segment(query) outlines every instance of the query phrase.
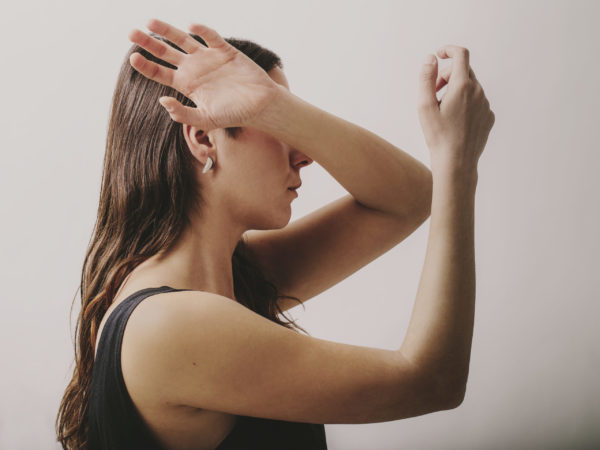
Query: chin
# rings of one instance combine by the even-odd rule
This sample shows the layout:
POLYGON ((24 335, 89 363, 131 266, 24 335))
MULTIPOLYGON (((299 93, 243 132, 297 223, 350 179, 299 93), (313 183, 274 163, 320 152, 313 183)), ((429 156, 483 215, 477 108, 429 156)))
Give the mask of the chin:
POLYGON ((270 229, 279 229, 283 228, 289 224, 291 217, 291 213, 284 216, 281 216, 278 221, 274 222, 271 227, 270 229))
POLYGON ((263 230, 280 229, 285 227, 290 222, 291 216, 291 207, 288 206, 287 210, 285 209, 280 209, 267 215, 263 215, 262 217, 256 219, 254 224, 250 229, 263 230))
POLYGON ((273 217, 272 229, 279 229, 283 228, 289 224, 291 217, 291 205, 287 204, 287 208, 279 209, 278 214, 273 217))

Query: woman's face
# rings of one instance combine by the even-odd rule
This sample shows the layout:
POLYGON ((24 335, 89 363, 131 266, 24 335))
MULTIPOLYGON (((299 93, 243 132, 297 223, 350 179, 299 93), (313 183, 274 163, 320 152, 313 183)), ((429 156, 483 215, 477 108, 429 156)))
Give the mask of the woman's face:
MULTIPOLYGON (((303 153, 274 138, 266 133, 252 127, 242 127, 241 132, 235 140, 226 136, 224 129, 214 130, 211 141, 215 147, 216 157, 214 172, 212 179, 203 178, 208 174, 199 174, 204 188, 208 186, 209 195, 219 198, 219 208, 226 208, 233 215, 232 219, 242 224, 248 229, 271 229, 282 228, 289 222, 291 215, 291 203, 297 194, 287 188, 301 184, 300 169, 314 161, 303 153)), ((289 89, 286 77, 281 69, 277 67, 268 72, 273 80, 289 89)))

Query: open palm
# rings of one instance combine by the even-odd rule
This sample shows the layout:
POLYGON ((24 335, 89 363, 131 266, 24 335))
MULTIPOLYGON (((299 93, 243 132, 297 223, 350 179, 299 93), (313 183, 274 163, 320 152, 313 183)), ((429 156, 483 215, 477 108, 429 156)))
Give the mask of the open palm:
POLYGON ((177 99, 170 97, 162 97, 160 102, 169 112, 173 120, 191 125, 205 131, 220 128, 242 126, 255 119, 279 91, 277 83, 259 66, 252 60, 227 42, 214 30, 202 24, 193 24, 189 26, 191 32, 203 38, 209 47, 203 45, 187 33, 157 19, 151 19, 147 25, 148 29, 157 34, 164 37, 182 49, 184 53, 172 47, 164 42, 136 29, 129 34, 129 39, 155 56, 177 67, 176 71, 149 60, 138 53, 131 54, 130 63, 135 69, 148 78, 177 90, 189 98, 196 104, 196 108, 183 106, 177 99))

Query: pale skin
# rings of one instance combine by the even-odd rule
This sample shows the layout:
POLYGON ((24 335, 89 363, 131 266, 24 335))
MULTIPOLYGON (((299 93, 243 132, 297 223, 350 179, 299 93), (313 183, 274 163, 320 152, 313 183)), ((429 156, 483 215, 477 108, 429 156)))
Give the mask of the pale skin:
MULTIPOLYGON (((180 53, 135 29, 129 39, 179 68, 175 72, 133 55, 130 63, 145 76, 179 90, 193 100, 199 108, 185 108, 173 99, 161 99, 173 119, 184 124, 185 139, 198 164, 198 179, 209 201, 204 220, 196 218, 173 251, 150 259, 136 270, 117 297, 115 303, 137 289, 164 284, 193 291, 156 295, 141 303, 130 317, 123 345, 123 372, 131 397, 168 448, 214 448, 230 432, 235 414, 314 423, 368 423, 394 420, 457 407, 462 401, 467 379, 473 324, 475 292, 473 214, 478 161, 495 118, 469 63, 469 54, 465 48, 449 45, 438 50, 437 57, 453 59, 452 67, 438 74, 437 63, 421 68, 418 114, 431 155, 432 171, 396 147, 367 130, 321 110, 292 94, 282 71, 265 72, 230 46, 209 26, 193 24, 189 30, 206 40, 208 49, 174 26, 152 19, 147 28, 174 42, 188 54, 180 53), (350 275, 409 236, 431 213, 431 227, 425 263, 406 338, 396 351, 342 344, 302 335, 275 324, 236 303, 232 294, 231 253, 244 232, 262 267, 283 292, 306 301, 350 275), (293 194, 286 189, 299 183, 299 169, 315 160, 348 190, 349 194, 288 225, 293 194), (244 130, 240 142, 227 141, 221 128, 241 125, 244 130), (206 174, 200 173, 208 155, 215 159, 215 168, 206 174), (434 94, 447 83, 449 89, 440 101, 434 94)), ((285 310, 297 303, 282 303, 285 310)))

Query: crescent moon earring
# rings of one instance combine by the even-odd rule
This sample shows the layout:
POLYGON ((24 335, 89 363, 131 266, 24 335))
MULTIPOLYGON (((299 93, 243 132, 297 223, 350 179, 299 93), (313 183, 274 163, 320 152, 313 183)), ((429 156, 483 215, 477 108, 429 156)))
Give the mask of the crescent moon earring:
POLYGON ((207 160, 202 171, 202 173, 205 173, 212 169, 214 163, 213 159, 209 156, 207 159, 207 160))

